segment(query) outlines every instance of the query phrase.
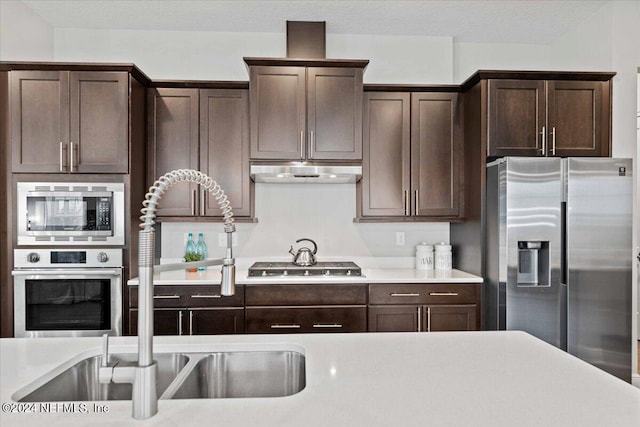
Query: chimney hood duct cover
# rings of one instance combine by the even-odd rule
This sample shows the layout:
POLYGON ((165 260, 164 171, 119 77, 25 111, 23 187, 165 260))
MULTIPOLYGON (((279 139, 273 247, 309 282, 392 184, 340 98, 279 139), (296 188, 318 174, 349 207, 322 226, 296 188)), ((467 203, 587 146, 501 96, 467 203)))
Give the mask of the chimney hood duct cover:
POLYGON ((330 183, 334 184, 345 183, 354 183, 359 181, 362 176, 362 166, 350 164, 316 164, 308 162, 292 162, 285 164, 252 164, 250 167, 250 173, 251 177, 255 182, 272 183, 330 183))

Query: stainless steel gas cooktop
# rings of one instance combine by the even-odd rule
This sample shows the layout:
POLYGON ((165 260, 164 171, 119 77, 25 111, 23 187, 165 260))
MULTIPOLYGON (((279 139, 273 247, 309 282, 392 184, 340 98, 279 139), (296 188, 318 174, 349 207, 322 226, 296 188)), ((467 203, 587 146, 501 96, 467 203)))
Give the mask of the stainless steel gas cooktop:
POLYGON ((249 277, 290 276, 361 276, 361 268, 353 262, 319 262, 312 266, 300 266, 287 262, 255 262, 249 269, 249 277))

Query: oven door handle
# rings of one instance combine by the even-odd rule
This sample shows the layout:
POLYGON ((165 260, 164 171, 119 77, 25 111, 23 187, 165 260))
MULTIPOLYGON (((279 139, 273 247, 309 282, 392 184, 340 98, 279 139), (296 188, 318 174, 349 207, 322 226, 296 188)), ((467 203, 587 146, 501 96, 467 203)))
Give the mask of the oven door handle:
POLYGON ((77 277, 79 276, 88 277, 103 276, 101 277, 112 276, 122 276, 122 268, 114 268, 112 269, 104 268, 98 269, 49 269, 27 270, 12 270, 12 276, 69 276, 77 277))

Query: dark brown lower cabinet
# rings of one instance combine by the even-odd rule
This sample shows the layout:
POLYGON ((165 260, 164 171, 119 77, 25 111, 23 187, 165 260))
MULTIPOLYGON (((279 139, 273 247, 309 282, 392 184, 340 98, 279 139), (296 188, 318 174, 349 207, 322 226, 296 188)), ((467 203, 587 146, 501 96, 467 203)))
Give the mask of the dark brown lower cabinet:
POLYGON ((367 332, 367 306, 351 306, 325 307, 247 307, 246 312, 246 333, 303 333, 326 332, 334 333, 339 332, 367 332))
POLYGON ((481 325, 480 296, 480 284, 475 283, 461 284, 440 284, 370 284, 369 289, 368 328, 369 332, 413 332, 460 331, 468 331, 479 330, 481 325))
MULTIPOLYGON (((244 285, 237 285, 235 294, 231 296, 221 296, 219 285, 159 285, 154 288, 154 335, 180 335, 227 334, 244 333, 244 285)), ((138 286, 129 286, 129 303, 128 318, 130 334, 137 334, 138 312, 138 286)))
MULTIPOLYGON (((216 335, 244 333, 244 309, 240 308, 202 308, 200 309, 154 309, 154 335, 216 335)), ((137 334, 137 323, 138 309, 129 310, 131 334, 137 334)))
POLYGON ((369 332, 413 332, 462 331, 476 330, 476 321, 477 307, 473 305, 443 305, 439 306, 369 306, 369 332))

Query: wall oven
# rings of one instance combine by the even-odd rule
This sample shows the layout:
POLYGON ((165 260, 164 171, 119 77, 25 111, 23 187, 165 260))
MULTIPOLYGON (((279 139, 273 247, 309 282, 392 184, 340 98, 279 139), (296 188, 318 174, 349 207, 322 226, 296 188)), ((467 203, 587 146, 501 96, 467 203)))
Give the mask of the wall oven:
POLYGON ((17 222, 18 226, 17 245, 124 245, 125 226, 124 183, 88 183, 20 182, 17 185, 17 222))
POLYGON ((93 249, 18 249, 14 250, 14 331, 15 337, 57 337, 82 336, 121 335, 122 309, 122 249, 93 249))

